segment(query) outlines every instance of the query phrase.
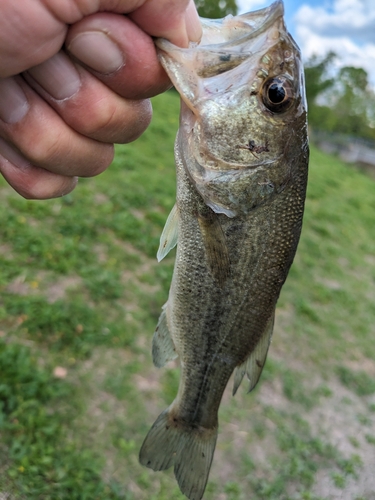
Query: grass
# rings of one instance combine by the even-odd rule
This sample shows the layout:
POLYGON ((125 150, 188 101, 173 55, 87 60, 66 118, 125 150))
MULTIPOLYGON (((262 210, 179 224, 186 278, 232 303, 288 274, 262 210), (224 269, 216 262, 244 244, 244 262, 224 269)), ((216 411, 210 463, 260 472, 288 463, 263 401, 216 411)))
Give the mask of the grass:
MULTIPOLYGON (((75 191, 62 199, 40 202, 23 200, 1 181, 0 192, 3 207, 0 217, 0 492, 18 500, 76 499, 183 500, 171 472, 155 473, 138 465, 138 450, 148 429, 160 411, 174 398, 178 384, 178 371, 174 364, 161 371, 151 367, 151 338, 161 307, 166 300, 173 267, 173 255, 158 265, 155 258, 159 236, 175 197, 173 142, 178 125, 178 96, 171 92, 154 99, 154 119, 148 131, 134 144, 119 147, 112 168, 97 178, 81 180, 75 191)), ((220 411, 220 433, 211 476, 205 495, 206 500, 308 500, 370 498, 375 462, 375 350, 374 335, 375 313, 375 180, 312 147, 309 187, 303 231, 298 253, 280 298, 274 338, 260 384, 250 396, 241 389, 234 399, 227 390, 220 411)))

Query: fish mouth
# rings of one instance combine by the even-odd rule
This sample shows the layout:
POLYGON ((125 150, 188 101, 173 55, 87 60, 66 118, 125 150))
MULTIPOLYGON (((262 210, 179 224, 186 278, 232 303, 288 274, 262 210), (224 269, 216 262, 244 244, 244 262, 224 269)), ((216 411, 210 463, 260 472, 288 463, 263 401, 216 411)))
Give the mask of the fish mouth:
POLYGON ((280 154, 274 157, 266 159, 260 159, 252 163, 248 163, 230 162, 224 161, 219 158, 212 155, 206 154, 206 160, 204 166, 199 163, 196 158, 197 163, 204 169, 208 175, 216 176, 220 174, 226 174, 229 172, 241 171, 250 170, 254 170, 258 168, 270 168, 282 159, 284 153, 282 151, 280 154), (215 162, 215 166, 210 167, 210 160, 215 162), (208 174, 210 172, 212 174, 208 174))
POLYGON ((299 53, 299 49, 286 30, 283 17, 284 11, 283 1, 278 0, 266 8, 236 16, 229 16, 217 20, 201 19, 203 34, 200 44, 190 43, 189 48, 181 48, 164 39, 159 39, 155 41, 158 51, 159 59, 174 85, 189 108, 195 113, 197 103, 203 99, 233 90, 242 86, 248 86, 249 82, 254 80, 260 59, 282 40, 291 45, 291 52, 299 53), (225 73, 224 79, 220 76, 225 73), (205 92, 204 96, 200 88, 205 92))
POLYGON ((225 49, 229 43, 231 50, 236 45, 240 45, 248 42, 255 38, 260 34, 268 30, 277 23, 277 19, 283 19, 284 13, 284 5, 282 0, 277 0, 268 7, 240 15, 236 16, 235 21, 233 16, 229 15, 222 19, 213 20, 201 18, 201 22, 203 30, 202 38, 199 44, 190 44, 193 46, 199 46, 203 50, 207 50, 208 44, 212 50, 219 49, 225 49), (249 34, 249 26, 252 30, 249 34))
MULTIPOLYGON (((162 38, 156 39, 155 43, 158 48, 169 55, 173 57, 173 53, 177 50, 182 54, 188 54, 193 48, 195 52, 208 52, 222 54, 222 58, 229 54, 233 56, 233 52, 250 52, 245 48, 251 41, 256 39, 260 35, 270 30, 269 37, 277 39, 279 35, 277 27, 278 21, 283 22, 284 8, 283 0, 277 0, 268 7, 240 15, 236 16, 229 15, 224 18, 215 20, 200 18, 203 31, 202 37, 200 43, 191 42, 188 48, 181 48, 176 46, 167 40, 162 38), (271 30, 274 25, 276 30, 271 30)), ((252 47, 251 53, 257 52, 257 47, 252 47)))

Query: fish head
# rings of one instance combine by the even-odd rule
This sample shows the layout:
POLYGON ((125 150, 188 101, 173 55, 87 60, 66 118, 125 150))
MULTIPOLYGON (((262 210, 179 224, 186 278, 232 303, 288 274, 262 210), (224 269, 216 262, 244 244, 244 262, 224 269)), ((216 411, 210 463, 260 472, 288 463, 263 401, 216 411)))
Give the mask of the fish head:
POLYGON ((237 16, 228 16, 220 20, 202 20, 203 36, 200 44, 192 44, 187 48, 180 48, 163 39, 156 41, 161 62, 182 98, 179 138, 181 154, 188 174, 206 203, 216 212, 232 217, 239 213, 246 213, 273 197, 283 190, 293 176, 293 167, 307 148, 307 110, 300 50, 285 26, 283 16, 284 10, 282 1, 277 1, 267 8, 237 16))

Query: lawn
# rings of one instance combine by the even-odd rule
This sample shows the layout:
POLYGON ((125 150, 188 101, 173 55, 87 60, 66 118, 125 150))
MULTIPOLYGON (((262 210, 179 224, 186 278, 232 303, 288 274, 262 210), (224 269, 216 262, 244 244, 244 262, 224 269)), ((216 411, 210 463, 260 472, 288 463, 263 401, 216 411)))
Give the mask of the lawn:
MULTIPOLYGON (((155 257, 163 224, 174 203, 175 191, 173 143, 178 124, 178 95, 172 91, 154 99, 154 119, 148 131, 134 144, 118 147, 115 160, 109 170, 97 178, 81 180, 73 193, 63 198, 44 202, 23 200, 1 180, 0 249, 0 498, 36 500, 182 500, 171 471, 155 473, 138 465, 138 452, 146 433, 158 414, 173 400, 178 384, 178 364, 159 370, 151 365, 151 340, 161 307, 166 299, 173 268, 173 253, 158 265, 155 257)), ((375 179, 312 147, 308 194, 303 231, 297 255, 279 301, 274 337, 265 369, 257 389, 249 395, 243 387, 233 399, 230 384, 220 409, 220 432, 205 500, 374 500, 375 483, 375 179)))

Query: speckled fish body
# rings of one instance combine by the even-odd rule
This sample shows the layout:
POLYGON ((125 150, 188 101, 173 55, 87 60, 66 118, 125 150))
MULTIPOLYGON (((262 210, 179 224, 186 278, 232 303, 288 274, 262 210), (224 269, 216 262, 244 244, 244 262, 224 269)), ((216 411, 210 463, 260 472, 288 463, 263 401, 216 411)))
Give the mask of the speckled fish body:
POLYGON ((168 300, 163 309, 153 340, 153 359, 157 367, 179 355, 181 366, 180 384, 176 399, 157 419, 146 438, 140 453, 141 463, 158 471, 173 466, 181 491, 192 500, 201 500, 206 485, 217 437, 218 411, 223 392, 234 371, 234 394, 246 373, 251 389, 256 385, 264 365, 272 333, 276 303, 294 257, 301 231, 307 178, 308 154, 306 107, 300 51, 283 24, 283 2, 276 2, 269 7, 252 13, 216 21, 202 20, 204 35, 199 45, 183 50, 162 39, 157 42, 162 63, 182 98, 180 125, 175 147, 177 174, 177 199, 162 235, 158 257, 162 258, 177 242, 176 261, 168 300))

